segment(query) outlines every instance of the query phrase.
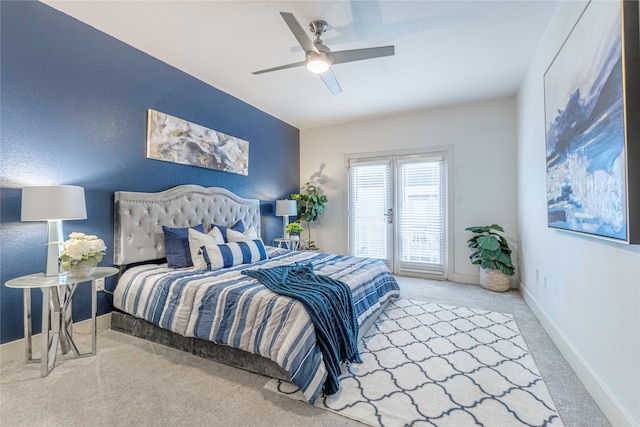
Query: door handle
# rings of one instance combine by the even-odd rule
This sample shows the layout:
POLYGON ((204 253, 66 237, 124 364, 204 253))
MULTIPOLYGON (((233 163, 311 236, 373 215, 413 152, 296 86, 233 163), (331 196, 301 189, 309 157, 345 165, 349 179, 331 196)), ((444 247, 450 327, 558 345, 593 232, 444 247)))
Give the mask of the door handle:
POLYGON ((383 215, 387 217, 387 223, 389 223, 389 224, 393 223, 393 209, 389 208, 391 209, 388 209, 386 214, 383 215))

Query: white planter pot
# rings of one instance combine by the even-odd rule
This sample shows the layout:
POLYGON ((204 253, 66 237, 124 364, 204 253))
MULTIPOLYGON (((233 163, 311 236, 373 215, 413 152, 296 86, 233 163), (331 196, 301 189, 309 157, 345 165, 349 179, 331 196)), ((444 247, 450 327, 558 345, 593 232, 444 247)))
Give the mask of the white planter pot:
POLYGON ((498 270, 494 270, 481 268, 480 271, 480 283, 483 288, 493 291, 502 292, 509 290, 510 286, 510 277, 498 270))

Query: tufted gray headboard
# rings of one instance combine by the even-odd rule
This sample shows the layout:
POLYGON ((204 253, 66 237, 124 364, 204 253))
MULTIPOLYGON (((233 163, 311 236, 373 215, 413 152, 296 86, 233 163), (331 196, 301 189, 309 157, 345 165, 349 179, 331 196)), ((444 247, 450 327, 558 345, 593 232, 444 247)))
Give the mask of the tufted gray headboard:
POLYGON ((258 199, 244 199, 225 189, 216 187, 207 188, 195 185, 182 185, 157 193, 129 192, 115 192, 114 219, 114 265, 123 265, 165 258, 164 236, 162 226, 175 227, 189 227, 203 224, 208 232, 212 224, 231 226, 238 220, 242 219, 246 227, 253 226, 260 237, 260 204, 258 199))

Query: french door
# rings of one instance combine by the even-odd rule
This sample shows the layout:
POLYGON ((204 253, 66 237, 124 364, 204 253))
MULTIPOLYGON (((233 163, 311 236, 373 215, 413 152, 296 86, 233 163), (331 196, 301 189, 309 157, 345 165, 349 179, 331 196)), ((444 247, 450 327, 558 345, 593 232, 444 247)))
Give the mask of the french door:
POLYGON ((447 153, 445 152, 395 156, 352 158, 348 160, 349 176, 349 251, 350 255, 382 259, 395 274, 411 276, 447 278, 447 173, 447 153))

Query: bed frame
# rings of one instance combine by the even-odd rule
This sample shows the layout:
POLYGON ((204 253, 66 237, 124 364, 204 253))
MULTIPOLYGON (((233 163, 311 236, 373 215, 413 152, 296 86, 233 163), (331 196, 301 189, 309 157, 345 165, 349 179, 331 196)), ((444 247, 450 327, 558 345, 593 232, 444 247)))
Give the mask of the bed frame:
MULTIPOLYGON (((122 273, 128 265, 161 260, 166 257, 162 225, 172 227, 189 227, 203 224, 207 230, 214 224, 230 226, 241 218, 247 227, 253 226, 260 237, 260 200, 242 198, 225 189, 216 187, 206 188, 195 185, 183 185, 157 193, 125 192, 116 192, 114 208, 114 265, 119 266, 122 273)), ((262 356, 197 338, 185 337, 157 326, 151 323, 114 309, 111 318, 111 329, 179 349, 218 362, 274 378, 290 381, 290 374, 276 363, 262 356)), ((368 322, 359 328, 359 340, 374 323, 377 316, 371 316, 368 322)))

